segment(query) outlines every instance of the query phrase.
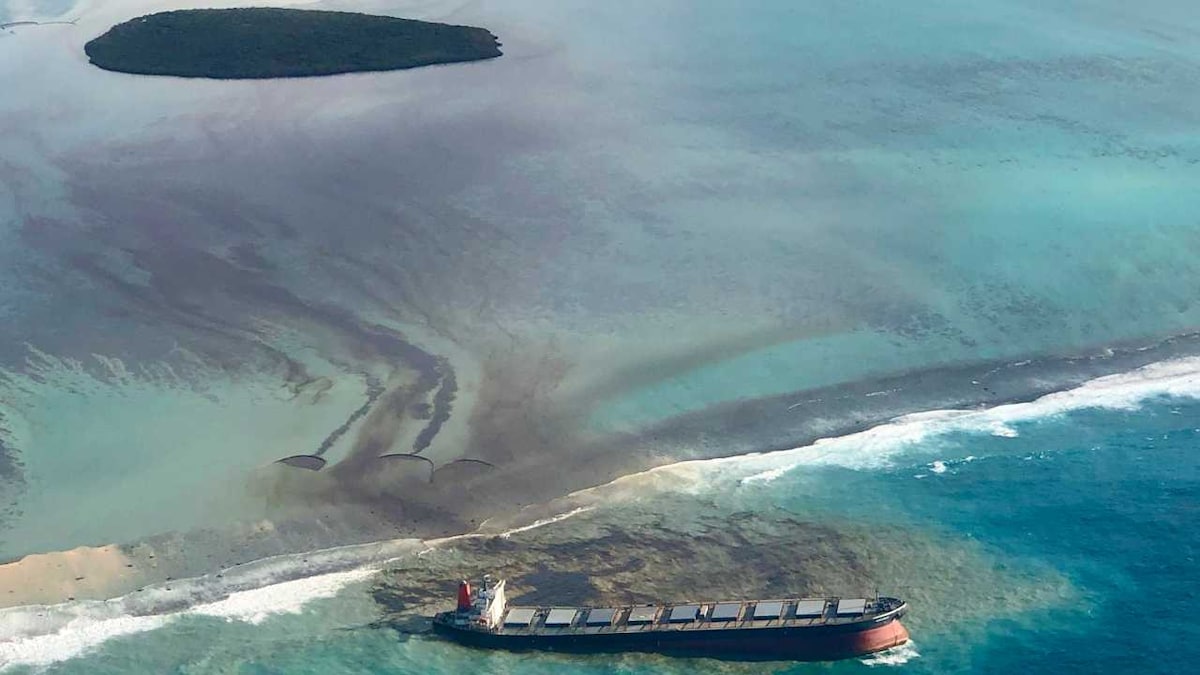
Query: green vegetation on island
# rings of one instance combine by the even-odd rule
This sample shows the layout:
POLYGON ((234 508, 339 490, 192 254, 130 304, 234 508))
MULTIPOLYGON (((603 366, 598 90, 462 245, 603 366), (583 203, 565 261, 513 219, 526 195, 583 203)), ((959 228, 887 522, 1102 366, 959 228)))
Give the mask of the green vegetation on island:
POLYGON ((91 63, 106 70, 138 74, 227 79, 249 79, 318 76, 353 72, 394 70, 493 58, 501 55, 497 38, 486 29, 356 13, 268 8, 241 8, 237 9, 168 11, 136 18, 116 26, 84 46, 91 63))

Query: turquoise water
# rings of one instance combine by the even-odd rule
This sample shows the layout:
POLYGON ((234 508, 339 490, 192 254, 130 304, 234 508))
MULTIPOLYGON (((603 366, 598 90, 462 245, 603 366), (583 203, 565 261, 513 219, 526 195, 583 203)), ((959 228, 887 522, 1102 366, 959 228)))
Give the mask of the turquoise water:
MULTIPOLYGON (((0 22, 71 17, 79 24, 14 27, 0 37, 0 498, 0 558, 113 543, 150 547, 162 569, 145 587, 107 605, 55 598, 56 606, 0 610, 0 668, 32 672, 756 672, 762 668, 633 656, 588 659, 477 653, 379 627, 371 576, 353 570, 388 556, 341 549, 309 567, 306 552, 404 535, 407 518, 378 464, 308 475, 282 474, 273 459, 328 450, 331 468, 358 448, 408 453, 425 424, 411 406, 360 417, 376 381, 393 386, 436 356, 457 379, 450 413, 428 452, 438 464, 461 456, 525 464, 483 492, 507 507, 560 493, 673 459, 799 445, 791 423, 839 435, 879 420, 868 403, 887 400, 892 412, 1022 399, 1122 366, 1104 360, 1111 344, 1130 352, 1200 326, 1195 279, 1200 270, 1200 20, 1191 3, 1051 0, 842 0, 622 3, 570 0, 324 2, 320 5, 484 25, 501 35, 506 57, 486 64, 287 82, 225 83, 120 76, 91 69, 79 55, 83 41, 114 23, 176 2, 0 0, 0 22), (906 374, 895 391, 843 391, 808 424, 812 390, 906 374), (951 381, 962 363, 1020 373, 1000 395, 987 377, 951 381), (250 558, 285 556, 222 586, 216 575, 250 558), (1083 351, 1096 362, 1063 379, 1061 357, 1083 351)), ((1167 382, 1136 377, 1089 390, 1089 401, 896 423, 788 454, 678 467, 606 488, 609 501, 528 536, 610 526, 650 536, 689 508, 710 513, 736 533, 748 514, 768 540, 788 513, 851 534, 875 583, 912 599, 914 647, 862 663, 769 667, 777 671, 1142 672, 1185 670, 1196 655, 1187 613, 1194 599, 1197 497, 1195 363, 1167 382)), ((452 524, 464 529, 492 515, 473 511, 452 524)), ((457 495, 434 494, 434 507, 455 506, 457 495)))

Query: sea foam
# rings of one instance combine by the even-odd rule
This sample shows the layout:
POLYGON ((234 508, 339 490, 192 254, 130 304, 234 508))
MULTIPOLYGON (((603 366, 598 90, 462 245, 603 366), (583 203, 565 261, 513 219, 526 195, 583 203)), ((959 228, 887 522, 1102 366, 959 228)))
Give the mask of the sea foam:
POLYGON ((891 466, 895 458, 922 442, 955 432, 978 433, 1001 437, 1016 437, 1019 432, 1012 425, 1090 408, 1135 410, 1147 399, 1162 397, 1200 398, 1200 357, 1188 357, 1148 365, 1129 372, 1096 378, 1072 389, 1045 395, 1032 401, 999 405, 990 408, 937 410, 908 414, 871 428, 843 436, 820 439, 808 445, 785 450, 712 459, 677 462, 619 478, 605 485, 575 493, 574 498, 588 498, 618 490, 641 491, 647 489, 686 491, 704 490, 717 482, 732 478, 745 485, 771 482, 800 467, 839 467, 857 470, 869 470, 891 466))
POLYGON ((1090 408, 1135 410, 1147 399, 1158 397, 1200 398, 1200 356, 1151 364, 1130 372, 1097 378, 1072 389, 1046 395, 1032 401, 971 410, 937 410, 901 416, 883 425, 845 436, 819 440, 811 445, 783 451, 708 461, 747 472, 742 483, 771 481, 800 466, 838 466, 854 469, 871 469, 888 465, 894 457, 919 442, 954 432, 984 433, 1001 437, 1015 437, 1019 434, 1012 425, 1090 408))
POLYGON ((348 586, 366 580, 391 561, 418 551, 424 545, 419 540, 404 539, 269 558, 226 569, 217 574, 153 585, 133 593, 104 601, 73 601, 52 605, 24 606, 0 609, 0 670, 18 666, 43 666, 79 656, 114 638, 155 630, 187 616, 206 616, 257 624, 274 615, 299 613, 313 600, 332 597, 348 586))
POLYGON ((22 607, 0 610, 0 632, 7 637, 0 642, 0 670, 18 666, 43 666, 76 657, 112 638, 148 631, 165 625, 172 620, 172 616, 129 616, 117 602, 70 603, 51 607, 22 607))
POLYGON ((311 601, 333 597, 352 584, 368 580, 385 565, 409 554, 416 554, 469 537, 506 537, 550 525, 591 510, 591 507, 580 507, 526 524, 516 525, 494 533, 474 533, 426 541, 407 539, 343 547, 263 559, 201 577, 150 586, 135 593, 105 601, 74 601, 48 606, 26 606, 0 609, 0 670, 18 666, 43 666, 77 657, 112 639, 158 629, 186 616, 207 616, 257 625, 276 615, 300 613, 311 601))
POLYGON ((880 652, 870 655, 859 662, 871 667, 878 666, 898 666, 903 665, 920 656, 915 644, 911 641, 902 645, 880 652))
POLYGON ((232 593, 228 598, 192 608, 187 613, 198 615, 221 617, 229 621, 241 621, 253 624, 259 624, 270 616, 287 613, 299 613, 305 605, 314 600, 333 597, 347 585, 368 579, 376 572, 372 569, 359 569, 350 571, 294 580, 256 589, 232 593))
POLYGON ((162 614, 139 615, 137 607, 142 601, 134 594, 106 601, 70 602, 52 606, 25 606, 0 610, 0 670, 21 666, 43 666, 78 657, 112 639, 158 629, 189 615, 211 616, 257 624, 274 615, 300 612, 312 600, 331 597, 350 584, 364 580, 374 573, 374 569, 361 569, 294 580, 245 591, 234 592, 224 599, 162 614))

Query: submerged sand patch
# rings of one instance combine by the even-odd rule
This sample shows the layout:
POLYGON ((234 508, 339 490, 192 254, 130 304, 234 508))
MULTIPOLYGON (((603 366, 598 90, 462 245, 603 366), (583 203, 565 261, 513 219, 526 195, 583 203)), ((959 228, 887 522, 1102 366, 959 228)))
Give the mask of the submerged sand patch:
POLYGON ((422 555, 399 561, 380 578, 373 595, 385 613, 385 623, 403 632, 426 633, 430 614, 451 607, 458 579, 477 579, 487 572, 509 580, 509 601, 522 605, 594 606, 809 596, 870 597, 876 593, 903 597, 912 604, 911 628, 928 633, 957 631, 1001 615, 1017 622, 1023 613, 1081 599, 1079 590, 1060 572, 1035 561, 1016 559, 972 541, 955 540, 930 531, 897 524, 806 518, 777 507, 731 512, 705 496, 678 497, 593 509, 549 526, 490 537, 467 537, 444 542, 422 555))

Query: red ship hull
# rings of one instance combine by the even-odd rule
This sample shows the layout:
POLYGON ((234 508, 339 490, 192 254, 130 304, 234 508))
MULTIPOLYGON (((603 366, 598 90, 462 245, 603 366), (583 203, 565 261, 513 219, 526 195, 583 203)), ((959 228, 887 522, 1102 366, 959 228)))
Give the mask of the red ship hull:
POLYGON ((482 587, 473 593, 467 581, 460 582, 457 611, 438 613, 433 619, 433 629, 438 633, 468 646, 515 651, 537 650, 576 653, 648 652, 684 656, 701 656, 739 660, 833 661, 878 652, 907 643, 910 635, 899 620, 907 612, 907 603, 894 597, 856 598, 804 598, 610 607, 507 607, 504 580, 494 584, 486 576, 482 587))
POLYGON ((906 643, 910 635, 897 618, 875 625, 869 622, 826 626, 687 631, 670 630, 582 635, 517 635, 462 629, 434 622, 438 632, 463 644, 483 648, 519 651, 536 650, 575 653, 649 652, 685 656, 702 656, 742 660, 777 660, 826 661, 856 657, 885 650, 906 643))

